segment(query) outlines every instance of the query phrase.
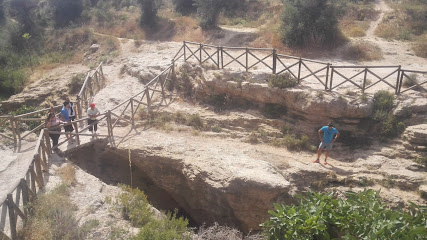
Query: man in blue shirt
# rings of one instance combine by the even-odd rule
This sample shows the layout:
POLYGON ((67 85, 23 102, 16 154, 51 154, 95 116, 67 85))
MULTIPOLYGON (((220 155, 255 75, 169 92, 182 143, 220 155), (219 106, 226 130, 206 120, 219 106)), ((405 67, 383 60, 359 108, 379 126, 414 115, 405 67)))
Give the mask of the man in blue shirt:
POLYGON ((63 103, 63 107, 61 110, 61 114, 60 119, 65 122, 66 122, 64 126, 65 133, 67 140, 70 140, 70 138, 72 143, 74 141, 73 138, 73 137, 70 133, 74 130, 70 120, 69 113, 69 101, 68 103, 67 101, 63 103))
POLYGON ((327 160, 329 153, 329 152, 332 148, 333 144, 338 137, 339 137, 339 133, 337 129, 333 127, 333 123, 329 123, 327 126, 323 126, 318 132, 319 138, 321 142, 317 151, 317 159, 313 162, 318 163, 323 149, 325 149, 326 150, 324 162, 325 166, 327 164, 327 160), (323 136, 322 138, 322 134, 323 132, 323 136))

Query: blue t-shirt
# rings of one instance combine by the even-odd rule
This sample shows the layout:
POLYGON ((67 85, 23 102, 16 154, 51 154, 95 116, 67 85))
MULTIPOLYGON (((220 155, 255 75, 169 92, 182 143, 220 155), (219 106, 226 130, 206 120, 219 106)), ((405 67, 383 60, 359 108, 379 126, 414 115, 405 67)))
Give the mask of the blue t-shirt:
POLYGON ((330 130, 328 126, 325 126, 321 128, 320 131, 323 132, 323 142, 326 143, 331 143, 334 137, 334 134, 338 134, 339 133, 337 129, 332 127, 330 130))
POLYGON ((61 110, 61 114, 64 118, 66 121, 70 121, 69 114, 69 110, 65 108, 62 108, 61 110))

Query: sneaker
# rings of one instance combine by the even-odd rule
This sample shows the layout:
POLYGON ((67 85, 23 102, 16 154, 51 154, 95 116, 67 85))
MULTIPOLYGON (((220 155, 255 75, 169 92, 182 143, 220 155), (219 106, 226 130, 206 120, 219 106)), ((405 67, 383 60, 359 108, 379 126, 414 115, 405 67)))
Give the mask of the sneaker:
POLYGON ((319 159, 315 159, 317 160, 313 161, 313 163, 319 163, 320 162, 319 159))

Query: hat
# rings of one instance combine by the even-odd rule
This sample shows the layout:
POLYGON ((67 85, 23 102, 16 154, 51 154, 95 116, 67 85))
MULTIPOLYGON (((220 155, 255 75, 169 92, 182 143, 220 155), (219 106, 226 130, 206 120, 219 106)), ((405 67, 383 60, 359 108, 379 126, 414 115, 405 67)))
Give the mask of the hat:
POLYGON ((95 104, 94 103, 90 103, 90 107, 94 108, 95 106, 95 104))
POLYGON ((328 125, 328 127, 333 127, 333 123, 331 122, 329 122, 328 125))

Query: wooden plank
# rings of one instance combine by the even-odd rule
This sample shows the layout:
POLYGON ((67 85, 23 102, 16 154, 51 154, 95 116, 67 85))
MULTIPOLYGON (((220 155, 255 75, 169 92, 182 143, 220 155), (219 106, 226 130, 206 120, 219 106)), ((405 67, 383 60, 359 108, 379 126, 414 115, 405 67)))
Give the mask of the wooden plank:
POLYGON ((117 117, 117 118, 126 122, 129 124, 131 124, 131 121, 128 120, 124 118, 120 118, 118 115, 111 112, 111 114, 117 117))
POLYGON ((280 58, 277 58, 277 60, 281 63, 283 67, 284 67, 286 68, 276 73, 276 75, 278 75, 286 71, 288 71, 294 78, 298 79, 297 75, 296 75, 289 69, 296 65, 300 63, 298 62, 297 62, 293 64, 288 67, 282 62, 280 58))
POLYGON ((223 51, 223 53, 224 53, 229 56, 229 57, 233 59, 233 60, 224 65, 223 64, 223 68, 234 62, 236 62, 242 66, 242 67, 246 68, 246 66, 238 60, 238 59, 246 54, 246 52, 242 53, 242 54, 235 58, 228 53, 229 52, 223 51))
POLYGON ((49 156, 52 152, 52 147, 49 135, 49 131, 45 129, 44 130, 43 129, 44 133, 45 142, 48 154, 49 156))
POLYGON ((364 68, 362 69, 369 68, 397 68, 400 66, 393 66, 395 65, 391 66, 390 65, 388 66, 352 66, 334 65, 333 68, 364 68))
POLYGON ((253 53, 249 52, 249 54, 258 60, 256 63, 248 67, 249 69, 253 67, 259 63, 262 63, 263 64, 271 70, 273 70, 273 67, 270 67, 266 62, 265 64, 264 60, 270 57, 271 55, 272 57, 272 54, 268 55, 265 57, 261 59, 254 55, 253 53))
POLYGON ((347 81, 352 83, 352 84, 356 86, 360 89, 362 89, 362 87, 361 86, 357 84, 350 80, 357 76, 365 72, 366 71, 362 71, 356 74, 350 78, 345 77, 345 76, 334 69, 333 70, 334 72, 339 75, 345 79, 347 80, 345 81, 344 81, 332 88, 331 86, 331 90, 336 88, 347 82, 347 81))
POLYGON ((78 95, 76 96, 81 96, 79 97, 83 96, 83 92, 84 92, 88 83, 90 76, 89 72, 88 74, 87 74, 81 89, 78 95))
POLYGON ((422 71, 412 70, 402 69, 402 71, 407 72, 414 73, 427 74, 427 71, 422 71))
MULTIPOLYGON (((20 182, 20 183, 22 190, 23 202, 24 210, 24 214, 27 218, 28 215, 28 212, 27 207, 29 203, 28 187, 26 182, 24 178, 22 178, 20 182)), ((24 221, 24 225, 26 225, 26 221, 24 221)))
POLYGON ((39 154, 36 154, 34 157, 34 161, 36 169, 37 177, 37 181, 39 188, 40 189, 44 187, 44 183, 43 174, 41 170, 41 159, 39 154))
POLYGON ((23 114, 15 116, 13 117, 18 118, 22 118, 24 117, 33 115, 39 113, 44 113, 51 110, 52 108, 55 109, 62 108, 62 105, 57 105, 59 106, 55 106, 51 108, 47 108, 35 111, 28 113, 23 114))
POLYGON ((0 218, 0 231, 4 231, 5 227, 7 212, 8 211, 7 198, 2 204, 2 206, 0 218))
MULTIPOLYGON (((13 202, 13 198, 12 201, 10 201, 13 208, 14 208, 15 216, 15 220, 17 221, 17 217, 16 216, 19 215, 24 221, 25 219, 26 218, 24 214, 21 210, 18 205, 17 205, 13 202)), ((9 203, 9 200, 8 201, 9 203)))
POLYGON ((303 62, 302 61, 302 65, 311 73, 301 78, 301 80, 305 80, 303 79, 307 78, 311 76, 313 76, 324 86, 328 85, 326 84, 328 83, 323 83, 321 79, 315 74, 322 71, 325 69, 327 69, 327 66, 320 69, 314 72, 303 62))
POLYGON ((31 191, 35 193, 35 194, 37 193, 36 186, 36 175, 34 171, 34 162, 32 162, 29 168, 29 170, 31 178, 30 177, 31 181, 31 191))
POLYGON ((16 239, 17 237, 16 221, 14 209, 13 202, 12 194, 10 192, 7 196, 7 202, 9 213, 9 222, 10 226, 11 236, 12 239, 16 239))
POLYGON ((2 133, 0 133, 0 136, 4 137, 10 140, 13 140, 13 138, 2 133))

